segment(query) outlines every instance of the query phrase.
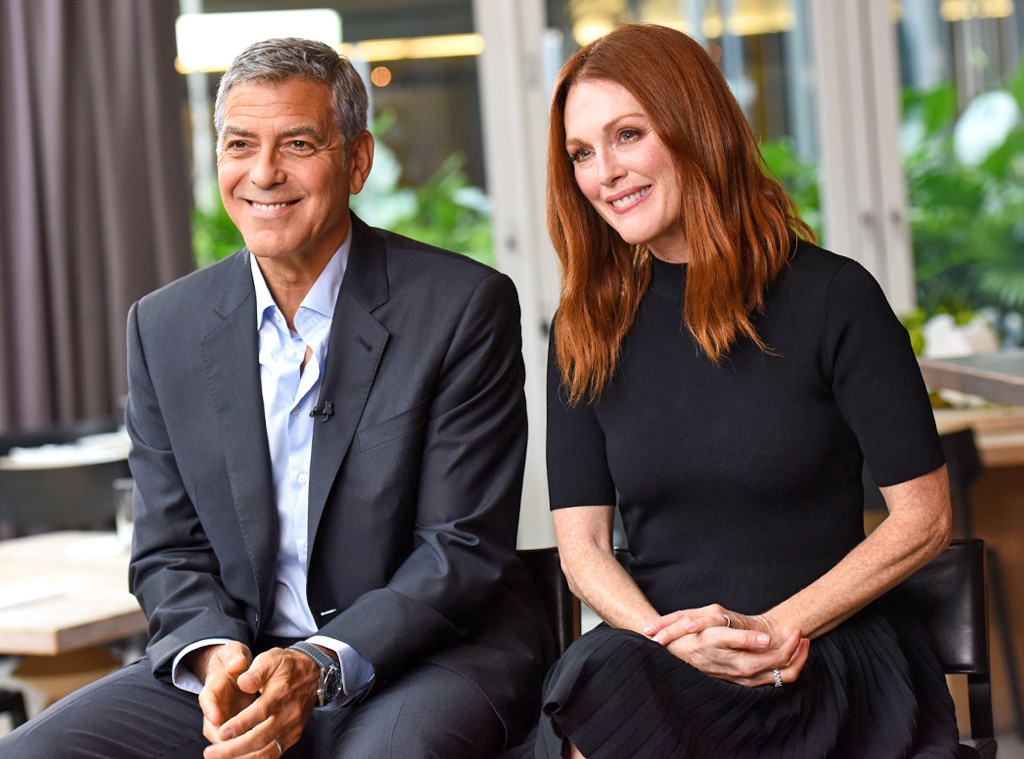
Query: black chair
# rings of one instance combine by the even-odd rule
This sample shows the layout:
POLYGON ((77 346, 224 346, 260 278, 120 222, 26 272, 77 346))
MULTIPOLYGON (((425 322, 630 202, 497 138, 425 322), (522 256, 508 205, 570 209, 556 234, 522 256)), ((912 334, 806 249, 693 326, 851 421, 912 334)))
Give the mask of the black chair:
POLYGON ((519 549, 517 554, 528 570, 549 620, 559 655, 565 651, 568 647, 580 634, 580 603, 570 591, 565 577, 561 569, 557 547, 533 549, 519 549))
POLYGON ((7 713, 11 715, 12 728, 16 728, 27 721, 27 714, 24 699, 21 693, 16 691, 0 690, 0 714, 7 713))
POLYGON ((966 675, 968 683, 968 698, 971 738, 967 743, 984 759, 995 757, 996 745, 994 735, 989 658, 985 562, 986 550, 981 539, 953 540, 950 546, 928 564, 902 583, 897 590, 916 612, 931 637, 933 647, 946 674, 966 675))
MULTIPOLYGON (((126 459, 101 462, 26 468, 0 468, 0 520, 8 537, 62 529, 114 529, 116 504, 113 486, 114 480, 131 476, 126 459)), ((0 455, 7 455, 13 447, 31 448, 43 445, 72 443, 85 436, 117 431, 120 421, 113 417, 99 417, 58 424, 38 429, 14 432, 0 436, 0 455)))
POLYGON ((115 527, 116 502, 113 486, 114 480, 131 476, 126 459, 104 462, 40 468, 12 469, 0 469, 0 519, 18 535, 57 530, 86 529, 109 530, 115 527))
MULTIPOLYGON (((968 428, 941 434, 940 440, 947 463, 955 534, 965 539, 974 538, 971 492, 984 469, 979 455, 973 430, 968 428)), ((1017 733, 1024 738, 1024 700, 1017 661, 1013 631, 1001 562, 995 549, 986 548, 986 575, 996 631, 999 636, 1004 666, 1010 691, 1012 709, 1017 733)), ((870 474, 864 467, 865 512, 880 512, 886 509, 884 501, 870 474)))
MULTIPOLYGON (((966 428, 941 435, 940 440, 947 463, 955 529, 962 538, 974 538, 972 498, 972 490, 984 470, 973 429, 966 428)), ((1017 733, 1024 739, 1024 700, 1017 661, 1014 637, 1001 561, 997 552, 990 547, 986 549, 986 574, 996 631, 999 637, 1005 671, 1010 691, 1013 714, 1017 733)))

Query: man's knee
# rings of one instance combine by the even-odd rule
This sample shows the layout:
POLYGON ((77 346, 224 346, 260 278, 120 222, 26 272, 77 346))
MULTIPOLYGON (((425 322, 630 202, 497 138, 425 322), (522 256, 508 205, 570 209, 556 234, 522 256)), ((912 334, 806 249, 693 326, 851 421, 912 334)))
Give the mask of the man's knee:
POLYGON ((448 759, 486 759, 497 755, 504 741, 504 726, 482 692, 463 677, 439 666, 423 665, 358 706, 349 717, 334 726, 333 748, 317 756, 351 759, 406 759, 410 757, 448 759))
POLYGON ((474 725, 460 719, 457 725, 450 724, 447 719, 451 714, 446 710, 436 713, 433 720, 402 716, 386 729, 383 725, 373 729, 352 725, 334 746, 315 755, 340 759, 439 759, 486 759, 497 755, 502 746, 503 730, 492 710, 490 717, 474 725))

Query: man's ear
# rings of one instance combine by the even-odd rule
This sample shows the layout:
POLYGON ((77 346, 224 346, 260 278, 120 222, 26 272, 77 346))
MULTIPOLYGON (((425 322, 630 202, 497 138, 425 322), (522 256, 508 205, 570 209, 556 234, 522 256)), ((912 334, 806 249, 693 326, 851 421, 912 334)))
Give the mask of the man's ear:
POLYGON ((374 149, 374 141, 370 132, 365 130, 353 139, 350 146, 348 159, 349 167, 349 190, 350 194, 360 193, 372 168, 374 149))

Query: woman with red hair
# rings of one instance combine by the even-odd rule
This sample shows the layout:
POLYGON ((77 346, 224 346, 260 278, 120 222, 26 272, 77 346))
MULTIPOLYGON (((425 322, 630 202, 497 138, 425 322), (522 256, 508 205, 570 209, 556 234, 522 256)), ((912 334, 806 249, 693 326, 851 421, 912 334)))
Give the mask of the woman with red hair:
POLYGON ((659 26, 624 25, 580 51, 561 69, 551 108, 548 161, 548 226, 564 272, 560 303, 554 324, 549 374, 548 465, 551 502, 562 561, 572 589, 605 623, 576 641, 549 674, 536 749, 537 757, 584 756, 593 759, 699 757, 864 758, 956 756, 957 735, 951 699, 925 633, 886 593, 948 544, 951 519, 946 471, 927 395, 906 333, 873 278, 858 263, 818 248, 779 182, 766 175, 756 142, 722 75, 700 45, 679 32, 659 26), (891 515, 865 539, 861 477, 865 461, 880 485, 891 515), (612 553, 613 510, 618 504, 632 561, 625 570, 612 553))

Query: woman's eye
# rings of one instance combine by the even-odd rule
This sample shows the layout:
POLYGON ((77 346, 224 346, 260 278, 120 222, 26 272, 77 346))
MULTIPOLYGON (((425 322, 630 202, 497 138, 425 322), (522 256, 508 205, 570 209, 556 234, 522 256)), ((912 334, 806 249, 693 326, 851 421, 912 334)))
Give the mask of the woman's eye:
POLYGON ((579 163, 589 158, 593 153, 589 150, 581 148, 570 154, 570 160, 574 163, 579 163))
POLYGON ((628 128, 620 130, 619 135, 621 140, 626 142, 634 140, 642 135, 641 130, 633 128, 628 128))

